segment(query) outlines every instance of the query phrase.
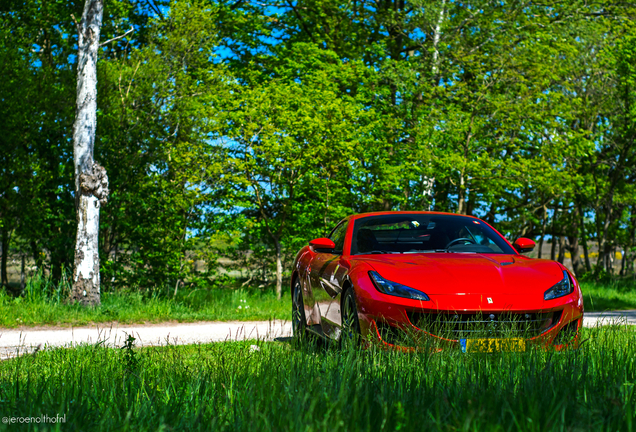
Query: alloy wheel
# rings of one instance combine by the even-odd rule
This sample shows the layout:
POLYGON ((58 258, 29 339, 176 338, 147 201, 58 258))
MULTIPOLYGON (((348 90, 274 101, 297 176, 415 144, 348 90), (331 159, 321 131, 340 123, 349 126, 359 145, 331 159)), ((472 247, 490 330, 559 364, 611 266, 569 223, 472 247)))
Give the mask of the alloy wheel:
POLYGON ((360 331, 355 296, 353 289, 349 289, 344 293, 342 315, 342 334, 341 339, 344 345, 358 346, 360 339, 360 331))
POLYGON ((306 323, 304 311, 304 307, 302 293, 302 289, 300 284, 298 280, 296 280, 293 291, 292 302, 292 325, 293 333, 294 337, 298 338, 304 335, 306 323))

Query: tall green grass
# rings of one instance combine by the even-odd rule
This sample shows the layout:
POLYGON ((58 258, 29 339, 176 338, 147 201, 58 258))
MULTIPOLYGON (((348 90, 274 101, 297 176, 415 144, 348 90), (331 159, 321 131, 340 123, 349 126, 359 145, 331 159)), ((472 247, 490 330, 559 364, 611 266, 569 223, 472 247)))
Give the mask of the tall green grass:
POLYGON ((69 284, 64 278, 61 284, 53 284, 50 279, 37 276, 30 279, 22 297, 13 297, 0 290, 0 327, 11 328, 26 325, 80 325, 96 322, 108 322, 135 323, 169 321, 208 321, 289 319, 290 313, 290 301, 278 301, 272 290, 263 291, 258 289, 240 288, 182 289, 178 292, 176 297, 157 292, 152 293, 137 291, 102 293, 100 306, 89 308, 67 303, 69 284))
POLYGON ((636 309, 636 284, 632 281, 610 280, 602 282, 586 281, 581 283, 581 289, 583 293, 585 310, 590 311, 624 310, 629 309, 636 309))
MULTIPOLYGON (((584 338, 590 338, 580 350, 561 352, 535 350, 523 353, 466 354, 453 350, 436 353, 402 353, 372 348, 368 350, 326 348, 276 343, 251 342, 136 349, 129 343, 125 349, 109 349, 99 345, 40 352, 0 363, 0 409, 2 416, 66 415, 67 424, 59 425, 38 425, 38 429, 101 431, 119 430, 318 431, 563 431, 567 430, 630 431, 636 427, 636 332, 627 326, 585 330, 584 338)), ((35 429, 34 425, 1 425, 0 430, 35 429)))

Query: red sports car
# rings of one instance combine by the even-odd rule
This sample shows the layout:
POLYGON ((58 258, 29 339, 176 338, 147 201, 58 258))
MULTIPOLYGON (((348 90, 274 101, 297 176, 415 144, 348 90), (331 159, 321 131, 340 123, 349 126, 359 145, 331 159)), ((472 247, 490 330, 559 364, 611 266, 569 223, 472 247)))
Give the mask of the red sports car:
POLYGON ((295 260, 291 281, 293 332, 298 336, 311 332, 328 339, 375 340, 389 346, 410 346, 414 343, 435 343, 437 347, 455 346, 464 351, 524 350, 531 344, 561 348, 577 345, 583 316, 582 294, 576 279, 563 265, 551 260, 533 259, 520 255, 533 250, 535 242, 521 237, 511 244, 489 224, 475 217, 435 212, 378 212, 350 216, 341 221, 326 238, 315 239, 301 249, 295 260))

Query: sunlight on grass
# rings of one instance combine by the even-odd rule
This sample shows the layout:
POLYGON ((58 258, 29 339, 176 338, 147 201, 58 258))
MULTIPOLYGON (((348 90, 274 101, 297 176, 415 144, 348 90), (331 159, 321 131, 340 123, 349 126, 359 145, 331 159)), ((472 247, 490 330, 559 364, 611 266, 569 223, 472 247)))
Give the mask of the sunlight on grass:
POLYGON ((581 282, 581 288, 584 299, 585 311, 600 311, 617 310, 636 309, 636 287, 633 283, 619 282, 581 282))
POLYGON ((175 298, 134 292, 130 293, 102 293, 102 305, 94 308, 85 308, 78 305, 70 305, 65 302, 66 296, 60 294, 56 287, 49 286, 41 280, 34 279, 27 288, 25 297, 13 298, 0 290, 0 327, 11 328, 26 325, 83 325, 95 322, 108 322, 133 323, 156 322, 173 320, 186 322, 201 321, 212 321, 288 319, 291 313, 288 299, 278 300, 271 290, 265 291, 250 289, 209 289, 181 290, 175 298))

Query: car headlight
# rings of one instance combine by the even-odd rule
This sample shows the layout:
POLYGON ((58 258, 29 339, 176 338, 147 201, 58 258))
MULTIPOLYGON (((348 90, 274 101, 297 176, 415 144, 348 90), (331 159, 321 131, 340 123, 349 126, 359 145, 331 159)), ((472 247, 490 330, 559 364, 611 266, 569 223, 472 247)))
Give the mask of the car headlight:
POLYGON ((562 271, 564 276, 562 280, 549 289, 544 293, 544 299, 547 300, 553 299, 567 295, 573 292, 573 285, 566 271, 562 271))
POLYGON ((417 300, 429 301, 430 299, 425 293, 392 281, 387 280, 382 277, 375 271, 369 271, 369 275, 377 290, 385 294, 417 300))

